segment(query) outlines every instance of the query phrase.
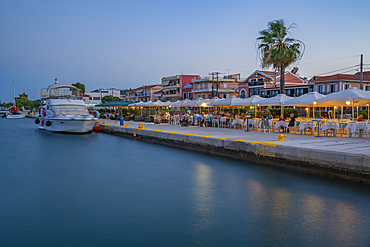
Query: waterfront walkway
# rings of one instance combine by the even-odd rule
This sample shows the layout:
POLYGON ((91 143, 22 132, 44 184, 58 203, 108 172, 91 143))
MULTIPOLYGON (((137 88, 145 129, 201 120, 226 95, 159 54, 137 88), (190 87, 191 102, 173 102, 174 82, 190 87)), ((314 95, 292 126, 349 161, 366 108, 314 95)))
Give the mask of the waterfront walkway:
MULTIPOLYGON (((129 121, 125 121, 128 127, 138 128, 139 124, 144 124, 144 129, 148 130, 168 132, 176 134, 205 137, 210 138, 224 139, 238 141, 247 142, 271 146, 282 145, 288 147, 293 147, 305 149, 312 149, 313 151, 312 155, 315 155, 315 150, 334 152, 339 152, 349 154, 356 154, 370 156, 370 138, 334 137, 317 137, 310 135, 305 135, 290 133, 284 139, 284 141, 277 141, 279 133, 275 132, 272 133, 255 131, 245 132, 246 130, 225 128, 203 127, 198 127, 192 126, 186 127, 182 127, 178 125, 166 124, 158 124, 148 123, 129 121)), ((106 120, 107 125, 113 125, 115 122, 118 127, 119 125, 119 121, 110 120, 106 120)), ((99 122, 103 123, 103 120, 99 118, 99 122)))

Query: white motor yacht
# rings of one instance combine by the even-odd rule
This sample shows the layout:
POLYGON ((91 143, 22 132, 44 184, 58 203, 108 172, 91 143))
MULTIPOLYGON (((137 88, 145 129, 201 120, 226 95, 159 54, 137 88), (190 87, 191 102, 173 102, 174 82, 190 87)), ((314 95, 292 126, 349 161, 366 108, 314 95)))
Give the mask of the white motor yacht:
POLYGON ((51 85, 46 89, 42 89, 41 92, 42 107, 40 109, 40 113, 39 118, 35 120, 35 124, 39 124, 39 129, 46 130, 54 132, 69 133, 82 134, 91 132, 96 123, 97 119, 91 114, 89 112, 82 98, 81 90, 71 85, 58 83, 56 78, 55 83, 51 85))

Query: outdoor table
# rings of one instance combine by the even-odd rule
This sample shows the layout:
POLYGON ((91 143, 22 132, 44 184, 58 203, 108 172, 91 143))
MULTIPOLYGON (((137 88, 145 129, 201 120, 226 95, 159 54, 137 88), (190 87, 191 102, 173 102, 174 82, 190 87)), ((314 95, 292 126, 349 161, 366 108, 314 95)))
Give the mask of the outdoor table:
POLYGON ((321 137, 320 132, 320 120, 318 119, 316 120, 312 120, 313 122, 317 122, 318 124, 318 132, 317 136, 314 137, 321 137))
POLYGON ((313 122, 302 122, 304 123, 300 123, 298 127, 298 128, 302 135, 302 132, 305 132, 305 129, 310 128, 311 128, 311 134, 314 135, 314 129, 315 123, 313 122))
POLYGON ((352 137, 355 137, 357 128, 357 123, 355 122, 350 122, 350 124, 349 122, 345 128, 348 133, 349 137, 353 136, 351 135, 353 134, 354 136, 352 137))
POLYGON ((239 118, 238 118, 233 120, 231 125, 232 125, 233 128, 235 128, 238 123, 242 128, 243 124, 243 120, 239 118))
POLYGON ((328 131, 330 130, 334 130, 333 135, 336 136, 339 131, 339 125, 338 123, 330 122, 331 123, 326 123, 321 126, 321 131, 324 131, 325 132, 325 136, 328 136, 328 131))
POLYGON ((274 125, 274 129, 277 129, 279 134, 282 126, 284 127, 283 131, 286 132, 286 130, 288 127, 289 122, 285 121, 279 121, 274 125))
POLYGON ((350 122, 346 127, 347 131, 348 129, 349 137, 353 134, 354 139, 356 136, 356 132, 358 133, 358 137, 360 137, 365 133, 366 133, 368 138, 368 134, 370 126, 364 122, 357 123, 355 122, 350 122))

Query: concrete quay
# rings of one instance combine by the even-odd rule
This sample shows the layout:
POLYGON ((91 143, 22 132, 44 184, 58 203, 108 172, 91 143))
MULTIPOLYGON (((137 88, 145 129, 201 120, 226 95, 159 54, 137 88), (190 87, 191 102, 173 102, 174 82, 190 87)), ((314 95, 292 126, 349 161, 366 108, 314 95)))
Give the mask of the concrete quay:
POLYGON ((337 177, 370 184, 370 138, 364 138, 332 137, 316 137, 309 135, 291 134, 287 134, 283 141, 277 141, 279 133, 275 132, 271 133, 266 133, 254 131, 248 132, 238 129, 202 127, 193 127, 195 126, 184 127, 167 124, 158 124, 126 121, 127 126, 119 126, 119 121, 106 120, 106 124, 102 124, 103 120, 99 120, 102 132, 137 139, 208 153, 225 156, 236 159, 263 164, 278 166, 309 173, 319 174, 332 177, 337 177), (139 128, 139 124, 143 124, 144 128, 139 128))

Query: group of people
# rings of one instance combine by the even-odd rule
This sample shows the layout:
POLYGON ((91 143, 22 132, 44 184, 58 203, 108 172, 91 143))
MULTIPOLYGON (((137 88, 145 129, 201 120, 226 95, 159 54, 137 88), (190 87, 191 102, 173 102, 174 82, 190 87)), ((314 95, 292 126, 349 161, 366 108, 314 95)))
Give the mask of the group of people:
MULTIPOLYGON (((293 113, 291 114, 290 115, 290 119, 288 124, 288 128, 286 130, 288 134, 289 132, 289 127, 294 127, 295 123, 295 118, 293 113)), ((285 122, 286 120, 283 115, 281 115, 278 121, 283 121, 285 122)), ((284 129, 284 127, 282 126, 280 127, 284 129)))

